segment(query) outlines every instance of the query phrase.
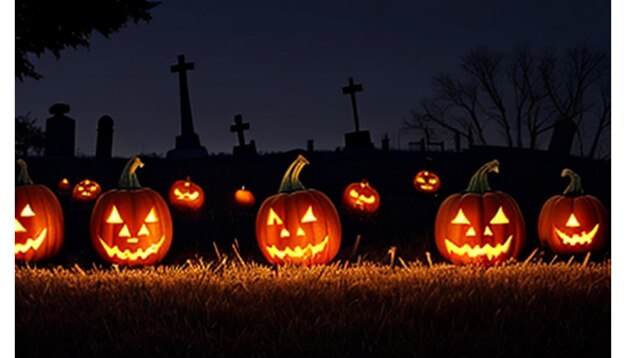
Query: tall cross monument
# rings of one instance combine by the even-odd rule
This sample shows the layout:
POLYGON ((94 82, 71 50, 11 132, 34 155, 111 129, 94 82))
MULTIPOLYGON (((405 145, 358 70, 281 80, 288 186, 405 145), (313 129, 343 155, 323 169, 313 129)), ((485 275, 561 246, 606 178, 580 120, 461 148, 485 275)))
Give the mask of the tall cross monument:
POLYGON ((177 64, 171 66, 171 72, 179 75, 180 106, 181 116, 181 134, 176 137, 176 142, 175 149, 168 151, 167 158, 195 158, 208 156, 206 149, 200 143, 199 137, 194 131, 187 77, 186 71, 195 69, 194 63, 186 62, 184 55, 179 55, 177 64))
POLYGON ((363 91, 363 86, 360 84, 355 84, 353 78, 349 76, 348 86, 342 87, 342 93, 350 95, 353 114, 355 127, 355 132, 345 133, 345 144, 347 149, 354 149, 373 148, 373 144, 371 140, 369 131, 361 131, 360 129, 356 98, 356 93, 363 91))

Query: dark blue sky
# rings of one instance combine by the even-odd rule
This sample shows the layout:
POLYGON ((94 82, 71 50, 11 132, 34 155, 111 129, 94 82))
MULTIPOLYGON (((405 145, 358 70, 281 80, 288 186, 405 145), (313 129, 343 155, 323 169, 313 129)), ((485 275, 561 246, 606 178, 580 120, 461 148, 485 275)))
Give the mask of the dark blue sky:
MULTIPOLYGON (((332 149, 343 145, 343 133, 354 130, 349 99, 340 92, 350 75, 365 87, 358 97, 362 128, 369 129, 377 146, 384 131, 389 133, 394 147, 402 122, 423 98, 431 95, 431 80, 437 73, 457 71, 460 58, 469 49, 482 45, 497 50, 508 51, 525 44, 537 50, 553 47, 559 49, 586 43, 600 49, 610 49, 610 1, 552 0, 506 1, 502 0, 353 1, 165 1, 153 10, 151 23, 131 24, 106 40, 96 33, 89 49, 66 50, 58 62, 51 54, 33 61, 45 79, 16 81, 16 114, 30 112, 43 127, 51 103, 64 102, 72 106, 69 116, 77 120, 77 147, 84 155, 94 155, 96 121, 106 113, 115 119, 114 155, 123 156, 152 152, 163 153, 172 148, 180 127, 178 78, 168 70, 181 53, 197 67, 188 74, 194 123, 203 145, 211 152, 230 152, 237 139, 229 130, 234 114, 239 113, 252 125, 246 139, 255 139, 260 151, 279 151, 305 147, 307 139, 313 138, 318 149, 332 149)), ((411 137, 403 136, 403 148, 411 137)))

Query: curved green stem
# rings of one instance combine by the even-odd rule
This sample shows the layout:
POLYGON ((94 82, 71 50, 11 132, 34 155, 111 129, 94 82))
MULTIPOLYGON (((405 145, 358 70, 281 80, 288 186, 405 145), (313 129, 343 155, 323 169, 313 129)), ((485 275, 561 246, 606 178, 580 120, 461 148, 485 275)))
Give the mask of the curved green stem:
POLYGON ((563 193, 563 195, 580 195, 584 193, 581 181, 581 177, 570 169, 566 168, 561 172, 561 177, 569 177, 570 181, 563 193))
POLYGON ((22 159, 21 158, 17 160, 17 163, 20 167, 20 172, 18 176, 16 185, 20 186, 21 185, 30 185, 34 184, 28 173, 27 166, 26 162, 22 159))
POLYGON ((492 160, 479 168, 472 177, 468 186, 465 192, 476 193, 482 194, 486 192, 491 191, 488 180, 487 175, 492 172, 499 173, 499 166, 500 164, 498 160, 492 160))
POLYGON ((305 165, 310 164, 307 159, 300 154, 289 167, 282 178, 278 193, 287 193, 291 192, 305 189, 304 185, 299 181, 299 175, 301 171, 305 165))
POLYGON ((143 167, 144 163, 140 159, 139 157, 134 157, 126 164, 120 177, 118 183, 118 187, 121 189, 138 189, 142 187, 138 180, 136 173, 137 168, 143 167))

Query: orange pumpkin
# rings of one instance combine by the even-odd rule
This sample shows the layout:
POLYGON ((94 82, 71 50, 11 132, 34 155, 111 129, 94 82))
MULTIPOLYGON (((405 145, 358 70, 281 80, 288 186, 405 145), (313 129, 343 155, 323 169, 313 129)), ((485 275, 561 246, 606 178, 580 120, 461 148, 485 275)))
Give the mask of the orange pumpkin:
POLYGON ((526 239, 524 218, 515 200, 509 195, 503 192, 491 191, 487 178, 487 173, 499 171, 499 162, 494 160, 481 167, 473 176, 468 187, 465 192, 451 195, 442 203, 437 213, 434 232, 436 246, 443 257, 455 264, 480 264, 488 266, 500 263, 510 258, 518 258, 526 239))
POLYGON ((196 212, 201 210, 205 200, 205 195, 203 189, 197 184, 191 181, 188 176, 187 179, 174 182, 169 191, 168 198, 171 205, 175 208, 181 210, 188 210, 196 212))
POLYGON ((28 174, 26 162, 19 158, 20 173, 18 177, 15 192, 15 260, 34 261, 47 259, 52 257, 60 251, 64 240, 64 219, 61 205, 52 191, 45 186, 34 184, 28 174))
POLYGON ((413 182, 414 186, 418 191, 426 193, 436 193, 439 189, 441 184, 440 179, 437 174, 427 170, 423 170, 418 172, 414 178, 413 182))
POLYGON ((62 178, 58 185, 57 192, 57 193, 62 196, 69 195, 72 191, 72 186, 68 179, 66 178, 62 178))
POLYGON ((158 263, 165 257, 171 245, 173 234, 172 219, 166 202, 158 193, 148 188, 142 188, 135 173, 136 169, 144 164, 136 157, 127 162, 119 181, 118 189, 111 190, 100 196, 93 209, 90 222, 90 231, 92 243, 97 253, 105 260, 111 263, 129 265, 150 265, 158 263))
POLYGON ((75 185, 73 190, 72 195, 73 200, 81 202, 86 202, 94 200, 99 196, 102 190, 100 185, 96 182, 92 180, 86 179, 81 181, 75 185))
POLYGON ((351 211, 359 213, 372 214, 376 212, 380 205, 380 196, 377 190, 370 186, 367 180, 363 179, 361 182, 351 183, 345 189, 342 196, 342 200, 346 208, 351 211))
POLYGON ((249 208, 255 205, 255 198, 252 192, 248 190, 245 189, 245 186, 242 186, 240 190, 239 188, 234 194, 235 202, 238 206, 246 208, 249 208))
POLYGON ((593 251, 597 251, 603 248, 607 239, 608 223, 608 213, 606 207, 594 196, 583 194, 580 176, 567 168, 562 171, 561 177, 569 177, 570 182, 562 195, 556 195, 548 199, 544 204, 540 213, 538 223, 538 230, 539 238, 542 244, 549 247, 555 254, 578 254, 593 251))
POLYGON ((301 154, 290 166, 283 177, 278 193, 266 199, 261 205, 256 218, 256 232, 257 242, 261 251, 267 260, 273 264, 281 264, 289 262, 307 265, 328 263, 337 255, 341 242, 341 224, 336 208, 328 197, 323 193, 314 189, 306 189, 299 179, 299 174, 303 167, 309 163, 301 154))

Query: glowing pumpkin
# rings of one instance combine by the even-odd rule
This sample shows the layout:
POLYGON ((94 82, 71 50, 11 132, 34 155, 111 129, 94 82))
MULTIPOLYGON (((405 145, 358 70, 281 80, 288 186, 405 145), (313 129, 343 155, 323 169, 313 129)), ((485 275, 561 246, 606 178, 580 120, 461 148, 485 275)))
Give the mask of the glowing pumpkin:
POLYGON ((168 198, 170 203, 174 208, 182 210, 198 211, 201 210, 205 200, 205 195, 203 189, 197 184, 191 181, 188 176, 187 179, 174 182, 169 191, 168 198))
POLYGON ((502 262, 510 258, 518 258, 526 239, 524 219, 516 202, 510 195, 497 191, 491 191, 487 178, 487 173, 499 171, 499 162, 494 160, 481 167, 473 176, 465 192, 451 195, 442 203, 437 213, 434 232, 436 246, 443 257, 455 264, 480 264, 488 266, 502 262))
POLYGON ((245 189, 245 186, 242 186, 240 190, 239 188, 234 194, 235 202, 238 206, 248 208, 254 206, 255 202, 255 198, 252 192, 248 190, 245 189))
POLYGON ((18 177, 15 192, 15 260, 34 261, 51 258, 59 252, 64 240, 64 219, 61 205, 52 191, 45 186, 34 184, 28 174, 26 162, 19 158, 20 173, 18 177))
POLYGON ((119 181, 118 189, 111 190, 100 196, 93 209, 90 222, 91 241, 97 253, 105 260, 111 263, 129 265, 149 265, 156 264, 164 258, 171 245, 173 232, 171 215, 165 200, 156 192, 148 188, 142 188, 135 173, 136 169, 144 164, 136 157, 127 162, 119 181))
POLYGON ((99 196, 102 190, 100 185, 96 182, 92 180, 86 179, 76 184, 73 190, 72 195, 73 200, 81 202, 86 202, 94 200, 99 196))
POLYGON ((68 179, 66 178, 62 178, 58 185, 57 192, 57 193, 62 196, 69 195, 72 191, 72 186, 68 179))
POLYGON ((440 186, 440 179, 437 174, 427 170, 423 170, 418 172, 414 178, 413 182, 414 186, 418 191, 426 193, 435 193, 439 190, 440 186))
POLYGON ((289 167, 282 179, 278 194, 269 197, 260 206, 256 219, 256 234, 257 242, 262 253, 269 262, 275 264, 281 264, 289 262, 307 265, 328 263, 337 255, 341 242, 341 224, 336 208, 328 197, 323 193, 314 189, 306 189, 299 179, 299 174, 303 167, 309 163, 301 154, 289 167))
POLYGON ((538 232, 541 243, 548 246, 555 254, 576 254, 599 250, 603 248, 607 239, 608 223, 608 215, 606 207, 595 197, 590 195, 583 195, 583 191, 580 176, 567 168, 562 171, 561 177, 569 177, 570 182, 562 195, 556 195, 548 199, 544 204, 540 213, 538 223, 538 232))
POLYGON ((377 190, 370 186, 367 180, 365 179, 360 182, 349 184, 345 189, 342 196, 342 201, 348 210, 361 213, 372 214, 376 212, 380 205, 380 196, 377 190))

